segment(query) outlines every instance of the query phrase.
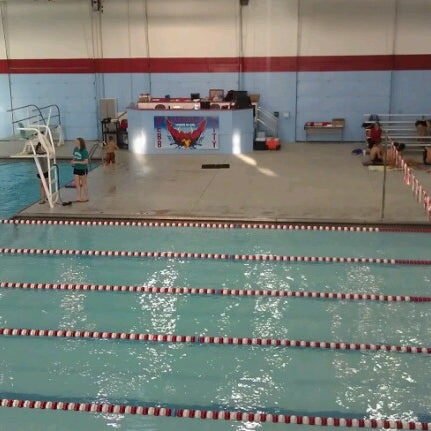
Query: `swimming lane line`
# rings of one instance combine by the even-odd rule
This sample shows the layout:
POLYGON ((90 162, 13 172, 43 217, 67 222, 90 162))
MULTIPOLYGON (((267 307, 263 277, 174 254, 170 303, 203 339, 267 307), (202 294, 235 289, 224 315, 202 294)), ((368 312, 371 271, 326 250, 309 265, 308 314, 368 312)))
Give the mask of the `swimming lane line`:
POLYGON ((426 227, 398 226, 364 226, 356 225, 352 226, 334 225, 314 225, 283 223, 266 223, 234 222, 177 221, 168 221, 116 220, 92 220, 38 219, 1 219, 0 224, 51 225, 80 226, 109 226, 132 227, 178 227, 220 229, 244 229, 304 231, 326 231, 349 232, 408 232, 431 233, 431 229, 426 227))
POLYGON ((239 254, 211 253, 189 252, 153 251, 122 251, 100 250, 53 249, 17 248, 0 248, 0 254, 7 254, 30 255, 93 256, 126 257, 160 258, 222 260, 243 261, 267 261, 290 262, 329 263, 357 263, 380 264, 403 265, 431 265, 431 260, 380 258, 357 257, 288 256, 284 255, 261 255, 239 254))
POLYGON ((53 338, 101 339, 143 341, 148 342, 175 343, 210 344, 231 345, 242 345, 268 347, 288 347, 339 350, 370 351, 383 351, 397 353, 431 354, 431 347, 427 347, 404 345, 406 346, 360 343, 336 342, 300 340, 239 337, 229 337, 185 335, 163 334, 133 333, 97 331, 88 331, 53 329, 0 328, 0 336, 46 337, 53 338))
POLYGON ((273 414, 262 412, 224 411, 185 409, 179 409, 167 407, 156 407, 123 405, 104 403, 90 403, 10 399, 0 399, 0 407, 17 408, 81 412, 140 415, 162 417, 175 417, 179 418, 221 420, 252 422, 268 422, 289 424, 357 428, 379 429, 431 430, 431 423, 383 419, 369 419, 342 417, 338 418, 330 417, 273 414))
POLYGON ((351 293, 319 292, 292 291, 270 290, 240 289, 221 289, 201 288, 179 287, 165 287, 118 285, 71 284, 67 283, 37 283, 15 282, 0 281, 0 288, 35 290, 54 290, 77 291, 127 292, 136 293, 177 294, 204 295, 236 296, 255 297, 277 297, 300 298, 328 299, 339 300, 365 300, 387 302, 431 302, 431 297, 425 296, 391 295, 351 293))

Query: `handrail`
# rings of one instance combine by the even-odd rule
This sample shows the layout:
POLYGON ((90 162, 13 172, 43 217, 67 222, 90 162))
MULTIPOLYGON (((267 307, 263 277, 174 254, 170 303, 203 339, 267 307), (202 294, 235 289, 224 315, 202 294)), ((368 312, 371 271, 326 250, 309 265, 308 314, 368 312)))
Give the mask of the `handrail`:
POLYGON ((11 112, 13 116, 18 110, 27 109, 31 108, 32 112, 36 112, 37 114, 24 117, 17 119, 12 121, 12 125, 14 125, 27 120, 38 119, 33 124, 38 124, 42 122, 45 125, 49 125, 50 119, 53 118, 58 118, 58 125, 61 125, 61 120, 60 109, 58 105, 54 104, 47 105, 42 107, 40 107, 34 104, 27 104, 29 105, 24 105, 7 110, 7 112, 11 112), (45 110, 49 108, 50 110, 48 116, 48 122, 43 113, 44 109, 45 110), (56 111, 56 115, 51 115, 51 110, 53 107, 56 111))
POLYGON ((260 118, 256 118, 256 122, 257 122, 267 127, 267 128, 271 128, 270 125, 267 124, 264 120, 260 118))
POLYGON ((272 127, 262 120, 258 118, 256 118, 256 123, 258 123, 262 125, 273 137, 278 137, 278 131, 276 127, 272 127))
POLYGON ((256 109, 256 120, 255 118, 256 123, 262 124, 262 125, 274 135, 274 137, 278 137, 278 117, 277 117, 273 114, 260 106, 259 105, 256 109))
POLYGON ((14 136, 17 135, 17 130, 20 131, 21 138, 27 139, 31 137, 31 132, 24 129, 34 127, 45 126, 51 129, 55 133, 57 146, 64 144, 64 136, 61 123, 60 109, 58 105, 52 104, 40 107, 34 104, 29 104, 13 108, 7 111, 12 113, 12 127, 14 136), (56 120, 52 126, 50 123, 53 118, 56 120), (26 115, 22 114, 22 110, 26 110, 26 115), (54 109, 54 115, 51 114, 54 109))
MULTIPOLYGON (((11 112, 12 113, 18 110, 32 107, 35 110, 39 112, 39 115, 42 119, 43 117, 43 116, 41 112, 39 107, 37 105, 31 104, 27 104, 29 105, 25 105, 7 110, 7 112, 11 112)), ((17 120, 12 123, 15 123, 19 121, 20 120, 17 120)), ((30 118, 32 118, 31 116, 30 118)))
POLYGON ((273 114, 270 111, 266 110, 260 106, 258 106, 256 110, 258 111, 256 112, 263 114, 263 116, 264 116, 276 122, 278 122, 278 117, 277 117, 273 114))
POLYGON ((12 124, 17 124, 18 122, 18 124, 23 121, 30 120, 34 118, 40 118, 36 115, 32 115, 32 116, 21 118, 18 120, 13 121, 12 124))
POLYGON ((94 144, 90 150, 89 155, 89 159, 93 154, 94 156, 94 154, 97 149, 97 148, 102 147, 103 149, 103 144, 97 143, 95 144, 94 144))
POLYGON ((88 160, 88 164, 91 165, 91 160, 95 153, 98 148, 103 149, 104 145, 103 143, 96 142, 91 148, 89 152, 88 160))
POLYGON ((61 125, 61 121, 60 110, 59 106, 55 104, 51 104, 41 107, 39 107, 40 112, 41 111, 49 108, 50 109, 48 119, 48 125, 49 123, 51 118, 58 118, 58 125, 61 125), (54 108, 58 112, 54 115, 51 115, 51 109, 54 108))
MULTIPOLYGON (((47 124, 46 123, 42 113, 40 109, 37 105, 31 104, 27 104, 29 105, 25 105, 7 110, 7 112, 11 112, 12 114, 12 122, 13 132, 15 133, 16 124, 22 126, 18 123, 22 123, 24 121, 36 119, 36 121, 28 122, 31 124, 36 124, 41 122, 42 120, 43 124, 47 124), (28 109, 32 107, 32 112, 38 112, 38 115, 33 115, 17 119, 16 120, 14 119, 16 111, 22 110, 23 109, 27 109, 27 115, 29 115, 28 109)), ((21 125, 24 126, 24 124, 21 125)))
POLYGON ((278 122, 277 118, 263 115, 261 116, 257 117, 263 121, 267 120, 265 121, 272 123, 270 124, 274 124, 274 125, 278 123, 278 122))

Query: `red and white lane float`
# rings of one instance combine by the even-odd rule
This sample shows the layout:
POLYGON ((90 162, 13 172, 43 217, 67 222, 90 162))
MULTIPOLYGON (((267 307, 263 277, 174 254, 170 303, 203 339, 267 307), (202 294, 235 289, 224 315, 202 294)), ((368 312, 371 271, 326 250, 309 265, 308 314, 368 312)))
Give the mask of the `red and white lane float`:
POLYGON ((363 300, 389 302, 431 302, 431 297, 424 296, 393 295, 350 293, 320 292, 288 291, 274 290, 238 289, 222 289, 200 288, 178 287, 156 287, 152 286, 108 285, 80 284, 58 283, 37 283, 15 282, 0 281, 0 288, 32 290, 53 290, 76 291, 118 292, 141 293, 170 294, 211 295, 253 297, 275 297, 298 298, 326 299, 341 300, 363 300))
MULTIPOLYGON (((388 226, 345 226, 323 225, 298 225, 279 223, 275 224, 271 224, 236 222, 196 222, 174 221, 145 221, 137 220, 133 221, 121 220, 101 220, 47 219, 23 219, 0 219, 0 224, 27 225, 51 225, 74 226, 104 226, 137 227, 185 227, 215 229, 260 229, 298 231, 320 231, 343 232, 404 232, 431 233, 431 228, 420 227, 388 226)), ((413 190, 419 203, 422 200, 424 207, 429 206, 431 201, 423 187, 419 185, 413 190)))
POLYGON ((136 285, 132 286, 128 285, 105 285, 83 284, 53 283, 36 283, 14 282, 8 282, 0 281, 0 288, 4 288, 36 290, 55 290, 78 291, 120 292, 140 293, 179 294, 216 295, 217 289, 203 288, 171 287, 163 287, 141 286, 136 285))
POLYGON ((89 403, 30 400, 14 399, 0 399, 0 406, 7 408, 50 410, 77 412, 138 415, 195 419, 201 419, 248 422, 267 422, 289 424, 357 428, 419 430, 431 430, 431 423, 382 419, 373 419, 341 417, 330 417, 274 414, 262 412, 223 411, 211 410, 179 409, 168 407, 136 406, 101 403, 89 403))
POLYGON ((390 345, 340 342, 297 340, 262 338, 209 336, 164 334, 132 333, 92 331, 87 331, 60 329, 33 329, 11 328, 0 328, 0 336, 46 337, 92 339, 132 340, 139 341, 169 343, 184 343, 209 344, 259 346, 266 347, 285 347, 339 350, 370 351, 383 351, 395 353, 431 354, 431 347, 390 345))
POLYGON ((227 260, 240 261, 262 261, 323 263, 383 264, 398 265, 431 265, 431 260, 409 259, 377 258, 362 257, 298 256, 274 255, 260 255, 238 254, 216 253, 184 252, 158 251, 131 251, 93 250, 59 249, 17 248, 0 248, 0 254, 25 255, 53 255, 94 256, 127 257, 162 258, 187 259, 227 260))
POLYGON ((331 231, 358 232, 378 232, 381 228, 377 227, 363 226, 344 226, 322 225, 298 225, 279 223, 259 223, 237 222, 218 222, 158 221, 147 221, 137 220, 133 221, 123 220, 81 220, 49 219, 7 219, 5 220, 0 220, 0 224, 60 225, 83 226, 104 226, 149 227, 182 227, 228 229, 259 229, 282 230, 331 231))
POLYGON ((397 167, 401 168, 404 174, 404 182, 411 190, 416 200, 423 208, 428 217, 429 220, 431 220, 431 198, 427 192, 418 180, 414 175, 411 169, 400 153, 397 149, 393 143, 390 149, 395 160, 397 167))

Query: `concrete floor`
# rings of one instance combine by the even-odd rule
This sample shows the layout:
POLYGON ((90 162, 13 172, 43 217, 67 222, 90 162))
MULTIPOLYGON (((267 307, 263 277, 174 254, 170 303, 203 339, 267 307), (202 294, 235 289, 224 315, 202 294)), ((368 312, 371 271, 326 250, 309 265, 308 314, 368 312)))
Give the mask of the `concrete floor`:
MULTIPOLYGON (((386 177, 385 202, 382 210, 383 172, 368 169, 361 164, 362 156, 352 155, 351 150, 362 146, 357 143, 291 143, 282 145, 281 151, 259 151, 242 155, 199 155, 198 151, 180 155, 136 155, 121 149, 117 154, 118 163, 116 169, 96 168, 88 174, 90 201, 86 203, 74 203, 68 207, 59 205, 52 209, 47 205, 34 204, 20 213, 21 217, 58 217, 107 218, 239 220, 320 223, 368 223, 375 224, 388 223, 425 225, 429 224, 428 216, 403 181, 403 173, 398 170, 388 171, 386 177), (202 169, 202 164, 220 164, 230 164, 229 169, 202 169)), ((431 173, 415 169, 415 174, 425 189, 431 192, 431 173)), ((58 157, 70 157, 74 143, 69 142, 58 149, 58 157)), ((75 189, 61 189, 62 201, 75 200, 75 189)), ((420 160, 420 153, 416 151, 404 156, 420 160)))

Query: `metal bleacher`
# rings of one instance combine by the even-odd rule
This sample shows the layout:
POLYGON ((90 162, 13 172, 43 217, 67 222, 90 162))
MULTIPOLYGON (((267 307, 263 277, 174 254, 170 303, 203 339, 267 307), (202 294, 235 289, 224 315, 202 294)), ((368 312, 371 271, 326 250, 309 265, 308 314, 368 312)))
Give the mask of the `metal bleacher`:
POLYGON ((431 114, 364 114, 364 124, 372 125, 376 120, 370 120, 370 118, 378 118, 383 134, 388 139, 388 143, 403 143, 407 149, 421 149, 424 147, 431 145, 431 114), (427 127, 420 129, 416 126, 416 121, 427 122, 427 127))

